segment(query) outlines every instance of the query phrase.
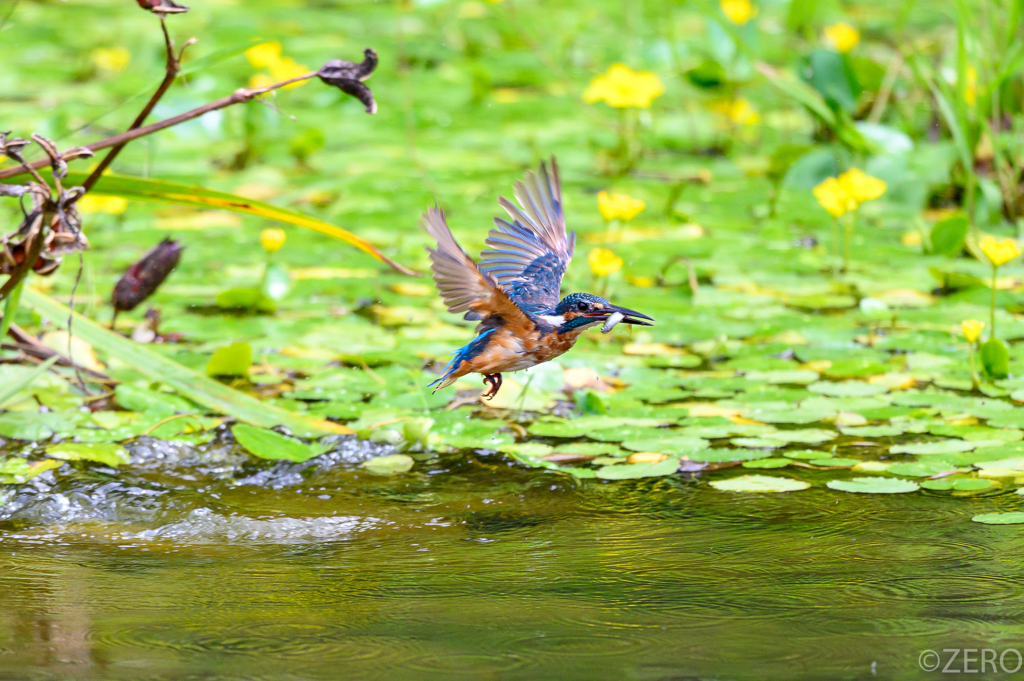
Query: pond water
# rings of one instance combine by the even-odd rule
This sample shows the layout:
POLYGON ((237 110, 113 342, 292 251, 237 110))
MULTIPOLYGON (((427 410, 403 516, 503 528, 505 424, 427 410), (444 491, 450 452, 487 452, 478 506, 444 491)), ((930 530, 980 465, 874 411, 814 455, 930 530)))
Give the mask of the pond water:
POLYGON ((420 461, 411 473, 390 477, 369 476, 356 465, 385 447, 340 439, 332 452, 304 464, 256 462, 223 445, 197 450, 144 438, 130 447, 133 467, 116 471, 99 466, 65 466, 5 492, 9 496, 0 525, 0 679, 337 679, 454 679, 917 678, 922 650, 1020 647, 1024 596, 1019 559, 1024 541, 1016 527, 972 524, 972 514, 1011 509, 1019 496, 1003 493, 955 499, 944 493, 858 496, 822 487, 786 494, 739 494, 712 490, 698 474, 611 482, 527 469, 497 454, 451 454, 420 461))

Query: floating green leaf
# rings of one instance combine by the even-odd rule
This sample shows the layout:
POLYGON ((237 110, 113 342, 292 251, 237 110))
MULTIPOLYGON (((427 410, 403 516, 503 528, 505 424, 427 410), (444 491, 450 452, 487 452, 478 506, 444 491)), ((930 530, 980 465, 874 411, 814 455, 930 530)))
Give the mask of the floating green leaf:
POLYGON ((299 441, 286 437, 274 431, 245 424, 237 424, 232 429, 232 433, 240 445, 253 455, 263 459, 274 460, 286 460, 302 463, 327 451, 328 447, 320 445, 308 445, 299 441))
POLYGON ((242 377, 247 376, 253 360, 252 350, 248 343, 237 342, 218 349, 214 352, 206 366, 206 373, 210 376, 227 376, 242 377))
POLYGON ((993 513, 976 515, 972 517, 972 521, 979 523, 993 525, 1024 524, 1024 512, 1004 512, 1002 513, 993 513))
POLYGON ((375 457, 363 463, 362 466, 366 471, 374 475, 382 475, 386 476, 395 475, 407 472, 412 469, 415 462, 410 456, 402 454, 394 454, 385 456, 375 457))
POLYGON ((746 461, 741 464, 745 468, 768 469, 781 468, 790 465, 793 460, 786 458, 766 458, 764 459, 746 461))
POLYGON ((981 362, 986 374, 991 377, 998 379, 1005 378, 1009 372, 1009 353, 1005 344, 997 338, 994 337, 979 345, 979 354, 981 362))
POLYGON ((854 493, 881 494, 907 493, 917 491, 919 486, 916 482, 898 478, 874 477, 868 478, 863 477, 847 480, 831 480, 826 484, 830 489, 854 493))
POLYGON ((620 464, 603 466, 596 471, 596 477, 608 480, 620 480, 649 477, 657 477, 674 474, 678 469, 680 462, 678 458, 671 457, 662 461, 654 463, 620 464))
POLYGON ((809 488, 811 483, 783 476, 744 475, 725 480, 717 480, 710 483, 712 487, 721 491, 756 493, 776 493, 797 491, 809 488))
POLYGON ((49 447, 46 451, 47 455, 53 458, 65 461, 89 461, 115 467, 129 462, 128 453, 121 447, 115 444, 95 443, 62 443, 49 447))
POLYGON ((949 477, 932 480, 925 480, 920 483, 922 488, 935 491, 978 491, 990 488, 996 484, 992 481, 987 479, 963 478, 956 478, 949 477))

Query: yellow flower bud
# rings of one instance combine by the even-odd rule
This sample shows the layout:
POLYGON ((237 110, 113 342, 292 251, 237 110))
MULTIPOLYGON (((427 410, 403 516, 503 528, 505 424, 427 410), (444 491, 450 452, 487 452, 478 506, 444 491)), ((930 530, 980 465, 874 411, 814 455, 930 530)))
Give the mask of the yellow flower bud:
POLYGON ((979 247, 994 267, 998 267, 1012 260, 1021 255, 1021 250, 1014 239, 1010 238, 998 239, 990 235, 984 235, 979 243, 979 247))
POLYGON ((842 21, 824 29, 825 40, 834 47, 841 53, 846 53, 853 49, 859 43, 860 37, 858 30, 849 24, 842 21))
POLYGON ((595 276, 600 277, 607 276, 619 271, 623 265, 623 260, 608 249, 601 248, 597 248, 590 251, 588 255, 588 262, 592 271, 595 276))
POLYGON ((618 193, 610 194, 604 190, 597 195, 599 212, 606 221, 617 219, 627 222, 631 220, 646 208, 646 203, 642 200, 618 193))
POLYGON ((973 343, 978 339, 982 331, 985 326, 984 322, 977 320, 964 320, 961 325, 963 333, 968 342, 973 343))
POLYGON ((270 228, 262 231, 260 241, 263 248, 269 253, 273 253, 279 250, 284 244, 286 240, 286 235, 284 231, 280 229, 270 228))

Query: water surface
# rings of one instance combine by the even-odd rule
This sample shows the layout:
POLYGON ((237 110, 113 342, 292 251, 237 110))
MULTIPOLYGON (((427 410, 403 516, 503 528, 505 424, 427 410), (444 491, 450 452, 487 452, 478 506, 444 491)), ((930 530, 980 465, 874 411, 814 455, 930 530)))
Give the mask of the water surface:
POLYGON ((605 482, 522 468, 495 454, 449 455, 420 462, 411 473, 391 478, 370 476, 355 466, 371 452, 347 442, 330 454, 305 464, 251 462, 214 448, 201 456, 187 447, 146 441, 134 446, 131 471, 66 466, 19 488, 0 523, 0 679, 309 679, 490 678, 494 679, 917 678, 919 653, 924 649, 1021 647, 1023 601, 1019 557, 1024 546, 1019 529, 970 523, 972 514, 1013 508, 1013 494, 991 494, 968 500, 925 492, 909 495, 852 495, 817 487, 784 495, 733 494, 712 490, 699 476, 605 482))

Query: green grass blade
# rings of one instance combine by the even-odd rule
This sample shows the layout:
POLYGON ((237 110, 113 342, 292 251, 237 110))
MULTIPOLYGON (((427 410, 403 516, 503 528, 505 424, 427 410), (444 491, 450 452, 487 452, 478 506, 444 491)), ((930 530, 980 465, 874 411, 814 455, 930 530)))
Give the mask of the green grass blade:
MULTIPOLYGON (((169 182, 113 175, 103 175, 95 185, 93 191, 98 194, 112 195, 128 199, 152 201, 206 208, 220 209, 268 218, 292 225, 307 228, 345 242, 365 252, 403 274, 419 277, 418 272, 402 266, 384 255, 373 245, 348 231, 326 222, 294 211, 228 193, 169 182)), ((70 172, 66 181, 66 185, 76 185, 85 181, 87 174, 80 172, 70 172)))
POLYGON ((2 318, 0 318, 0 343, 2 343, 2 339, 6 337, 14 315, 18 309, 21 292, 24 285, 24 279, 17 285, 6 299, 2 318))
POLYGON ((251 47, 262 42, 256 38, 250 38, 249 40, 235 45, 217 50, 198 58, 190 59, 183 64, 179 76, 185 76, 199 72, 242 53, 251 47))
POLYGON ((927 86, 931 92, 941 115, 950 129, 958 155, 961 161, 966 169, 973 169, 973 155, 961 125, 961 122, 943 90, 942 85, 933 75, 923 59, 916 55, 908 61, 919 80, 927 86))
MULTIPOLYGON (((207 409, 252 425, 267 428, 282 424, 299 436, 321 435, 334 433, 351 434, 352 430, 342 425, 293 413, 265 403, 213 380, 162 355, 117 334, 78 313, 74 313, 74 334, 89 343, 95 348, 106 352, 124 362, 153 380, 158 381, 207 409)), ((22 295, 22 304, 60 328, 66 328, 70 312, 68 308, 46 295, 27 286, 22 295)))
POLYGON ((59 359, 59 355, 53 355, 41 364, 31 373, 23 379, 11 385, 0 388, 0 408, 8 400, 20 391, 30 385, 42 374, 48 370, 59 359))

